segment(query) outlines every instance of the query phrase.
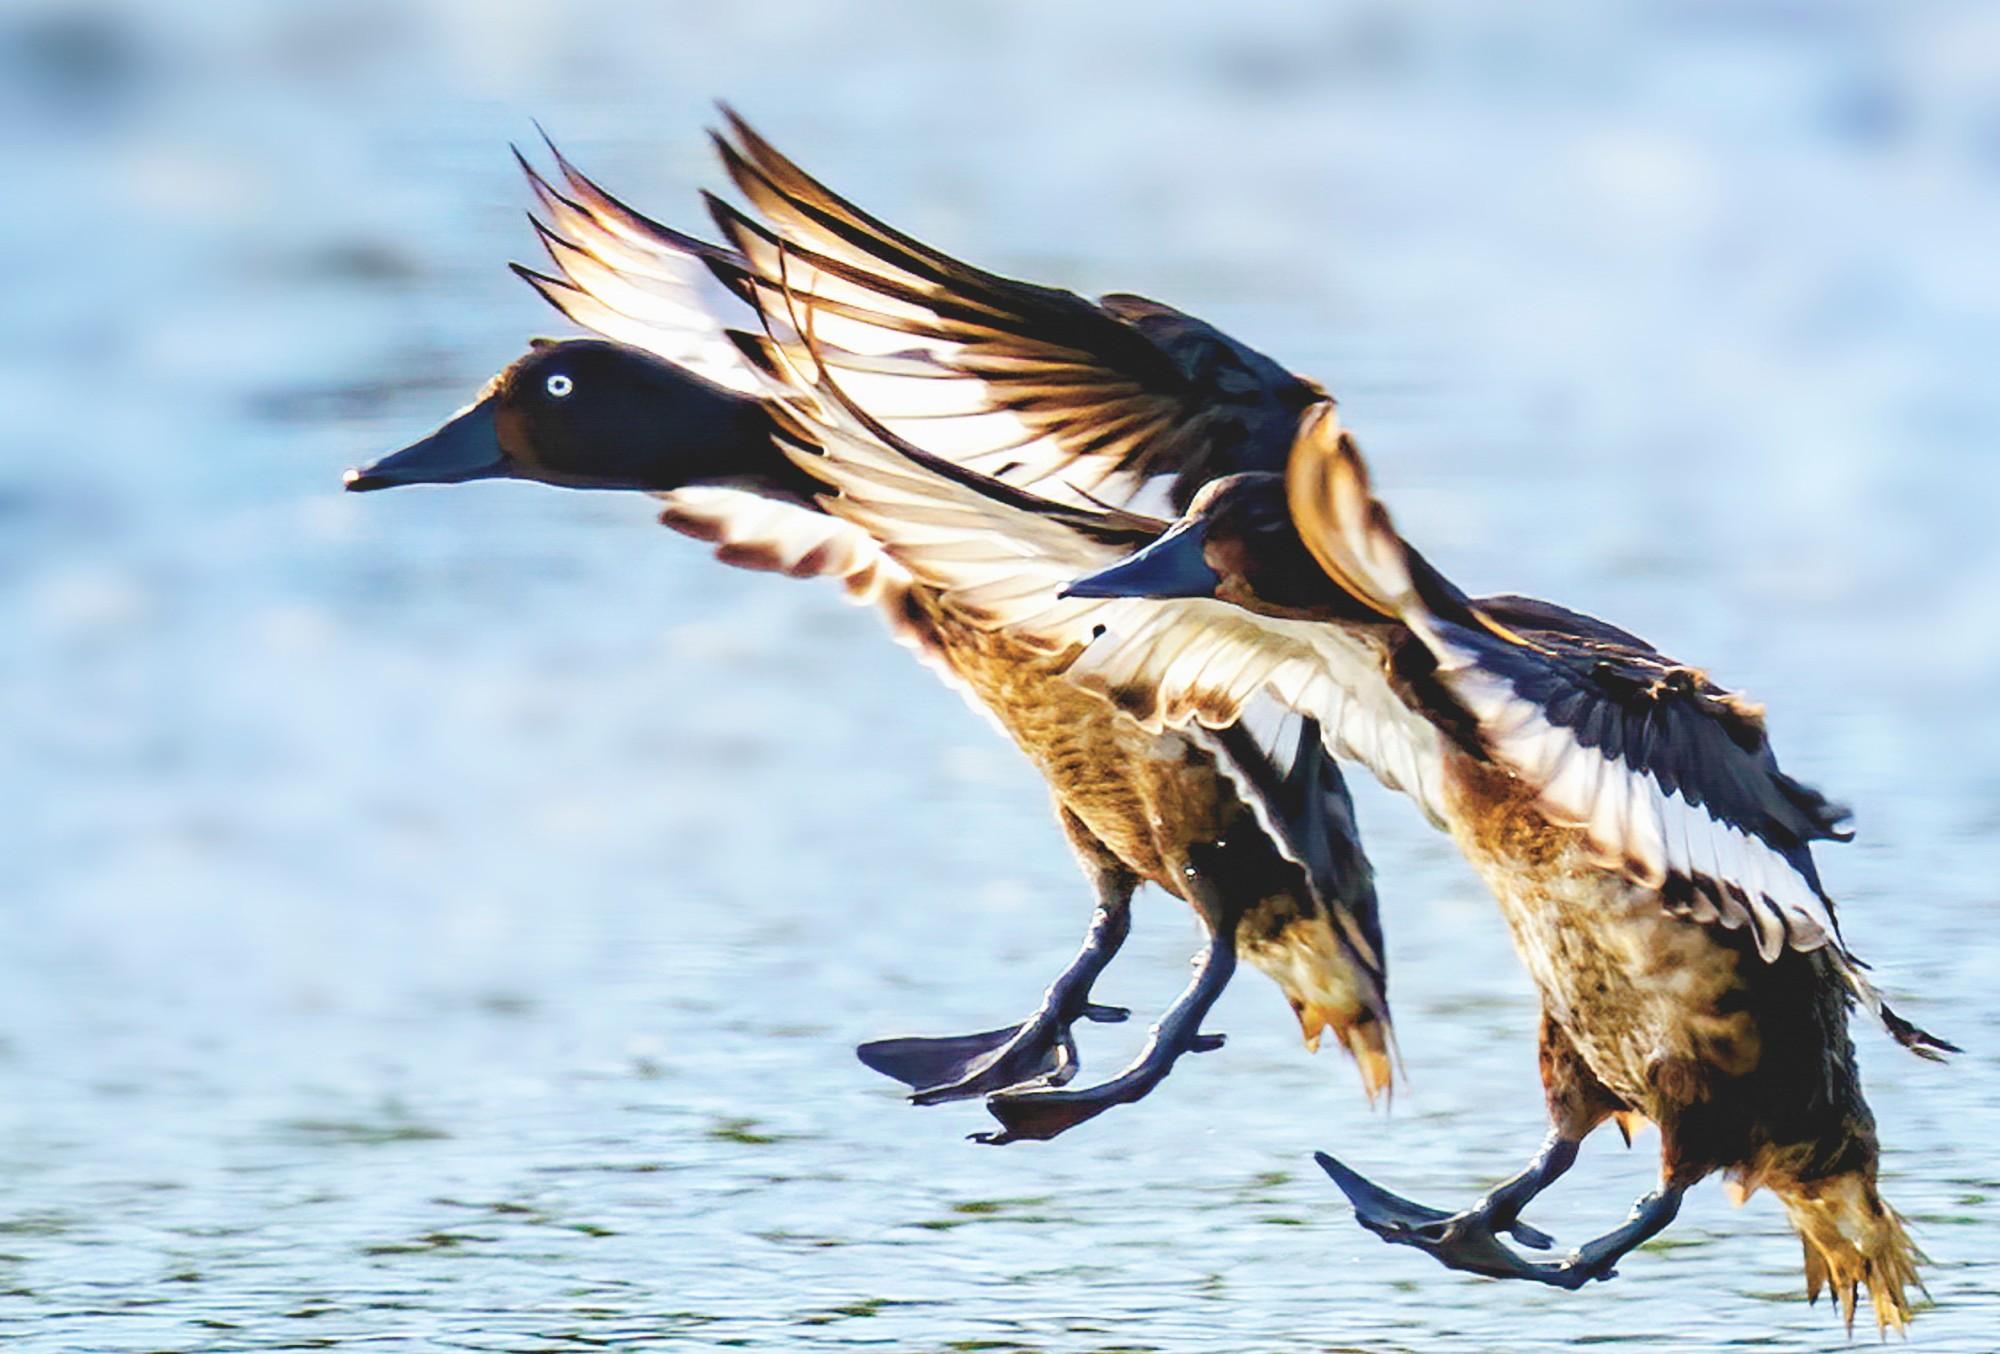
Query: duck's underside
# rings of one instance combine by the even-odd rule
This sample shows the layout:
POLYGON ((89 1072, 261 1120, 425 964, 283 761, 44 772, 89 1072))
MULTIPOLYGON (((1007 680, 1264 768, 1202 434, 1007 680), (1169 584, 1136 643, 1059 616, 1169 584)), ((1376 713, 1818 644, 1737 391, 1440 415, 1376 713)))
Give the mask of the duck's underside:
POLYGON ((1356 956, 1355 939, 1316 898, 1299 866, 1284 858, 1207 747, 1179 734, 1156 734, 1062 676, 1074 653, 1050 653, 959 617, 925 588, 912 587, 899 603, 900 626, 1013 738, 1047 778, 1064 828, 1098 898, 1083 946, 1025 1022, 975 1035, 876 1041, 858 1050, 864 1063, 911 1086, 913 1101, 929 1104, 983 1095, 1002 1126, 987 1142, 1050 1137, 1114 1105, 1138 1099, 1158 1084, 1181 1054, 1219 1047, 1222 1036, 1201 1034, 1199 1021, 1225 986, 1239 954, 1280 983, 1311 1048, 1327 1027, 1355 1059, 1371 1099, 1391 1083, 1390 1035, 1372 953, 1356 956), (1070 1028, 1076 1020, 1121 1021, 1129 1013, 1090 1000, 1091 984, 1115 955, 1128 930, 1130 897, 1140 883, 1151 883, 1191 904, 1211 937, 1191 984, 1154 1029, 1139 1057, 1117 1077, 1099 1086, 1069 1090, 1078 1061, 1070 1028))

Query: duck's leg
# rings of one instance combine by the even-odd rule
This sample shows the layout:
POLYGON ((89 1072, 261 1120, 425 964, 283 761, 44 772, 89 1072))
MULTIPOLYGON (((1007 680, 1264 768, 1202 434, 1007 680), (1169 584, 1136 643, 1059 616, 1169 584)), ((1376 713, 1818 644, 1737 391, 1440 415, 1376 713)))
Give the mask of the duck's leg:
MULTIPOLYGON (((1561 1027, 1545 1014, 1542 1025, 1541 1064, 1553 1128, 1540 1150, 1524 1170, 1490 1191, 1473 1207, 1454 1214, 1430 1208, 1386 1191, 1322 1152, 1315 1159, 1348 1197, 1360 1223, 1386 1240, 1426 1250, 1449 1268, 1495 1277, 1526 1278, 1573 1288, 1590 1277, 1609 1277, 1609 1262, 1631 1248, 1627 1245, 1602 1263, 1603 1273, 1588 1272, 1597 1262, 1578 1266, 1584 1251, 1559 1264, 1537 1264, 1524 1260, 1498 1239, 1502 1232, 1535 1249, 1550 1249, 1553 1239, 1518 1220, 1527 1204, 1571 1168, 1583 1138, 1602 1121, 1627 1107, 1591 1073, 1561 1027)), ((1626 1228, 1590 1244, 1614 1247, 1626 1228)))
POLYGON ((1593 1280, 1608 1280, 1616 1275, 1615 1264, 1631 1251, 1664 1230, 1675 1218, 1686 1186, 1678 1183, 1668 1183, 1637 1201, 1625 1224, 1579 1248, 1557 1268, 1563 1272, 1555 1281, 1560 1286, 1575 1288, 1593 1280))
POLYGON ((1091 926, 1077 955, 1047 989, 1037 1009, 1022 1024, 971 1035, 933 1038, 911 1037, 882 1040, 861 1045, 856 1052, 862 1063, 911 1087, 914 1104, 933 1104, 985 1095, 1026 1082, 1059 1086, 1074 1077, 1078 1061, 1070 1027, 1078 1018, 1110 1023, 1127 1019, 1130 1011, 1089 1001, 1092 983, 1117 953, 1130 931, 1130 901, 1139 881, 1065 810, 1063 819, 1095 888, 1097 900, 1091 926))
POLYGON ((1190 889, 1210 935, 1189 984, 1152 1029, 1139 1055, 1115 1078, 1093 1086, 1071 1090, 1047 1086, 1018 1087, 989 1096, 987 1106, 1002 1128, 973 1136, 979 1141, 997 1146, 1021 1140, 1047 1140, 1117 1105, 1137 1102, 1164 1079, 1182 1054, 1219 1049, 1224 1037, 1200 1032, 1200 1024, 1232 978, 1237 962, 1235 939, 1240 908, 1228 905, 1210 874, 1191 867, 1188 873, 1190 889))
POLYGON ((1505 1205, 1488 1211, 1492 1199, 1536 1173, 1534 1165, 1469 1210, 1450 1216, 1386 1192, 1321 1152, 1315 1158, 1348 1196, 1362 1225, 1392 1243, 1409 1245, 1428 1252, 1448 1268, 1491 1277, 1525 1279, 1573 1290, 1590 1282, 1615 1277, 1615 1264, 1632 1250, 1659 1233, 1675 1219, 1685 1185, 1668 1184, 1639 1200, 1625 1224, 1577 1249, 1561 1262, 1539 1263, 1527 1261, 1498 1239, 1496 1233, 1510 1230, 1524 1244, 1546 1249, 1551 1239, 1517 1222, 1507 1223, 1505 1205))

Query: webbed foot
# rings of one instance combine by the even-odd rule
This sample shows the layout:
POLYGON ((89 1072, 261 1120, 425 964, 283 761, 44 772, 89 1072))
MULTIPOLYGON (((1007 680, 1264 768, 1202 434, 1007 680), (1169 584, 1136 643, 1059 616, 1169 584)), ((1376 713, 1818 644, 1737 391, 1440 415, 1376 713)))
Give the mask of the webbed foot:
MULTIPOLYGON (((986 1095, 1027 1082, 1060 1087, 1074 1077, 1078 1060, 1069 1022, 1045 1011, 1020 1025, 965 1036, 892 1038, 863 1044, 855 1050, 861 1063, 912 1088, 912 1102, 927 1105, 986 1095)), ((1085 1002, 1078 1013, 1081 1018, 1114 1024, 1130 1017, 1126 1009, 1085 1002)))
POLYGON ((1389 1242, 1413 1246, 1432 1255, 1449 1268, 1500 1278, 1526 1278, 1573 1288, 1592 1275, 1577 1277, 1566 1264, 1538 1264, 1524 1260, 1498 1239, 1503 1231, 1523 1245, 1542 1251, 1554 1247, 1553 1237, 1516 1219, 1505 1218, 1492 1209, 1478 1208, 1454 1214, 1421 1205, 1381 1188, 1325 1153, 1315 1153, 1315 1160, 1347 1197, 1360 1224, 1389 1242))
MULTIPOLYGON (((1616 1276, 1615 1263, 1673 1222, 1685 1185, 1669 1184, 1640 1200, 1622 1226, 1581 1246, 1560 1263, 1533 1263, 1519 1256, 1498 1239, 1496 1232, 1508 1232, 1524 1245, 1548 1250, 1553 1239, 1507 1215, 1520 1205, 1508 1185, 1470 1211, 1448 1215, 1385 1191, 1323 1152, 1314 1157, 1348 1198, 1360 1223, 1386 1240, 1424 1250, 1449 1268, 1496 1278, 1526 1279, 1573 1291, 1616 1276)), ((1545 1149, 1544 1157, 1511 1185, 1547 1174, 1545 1164, 1554 1154, 1545 1149)), ((1574 1155, 1573 1147, 1562 1148, 1555 1173, 1565 1169, 1574 1155)))

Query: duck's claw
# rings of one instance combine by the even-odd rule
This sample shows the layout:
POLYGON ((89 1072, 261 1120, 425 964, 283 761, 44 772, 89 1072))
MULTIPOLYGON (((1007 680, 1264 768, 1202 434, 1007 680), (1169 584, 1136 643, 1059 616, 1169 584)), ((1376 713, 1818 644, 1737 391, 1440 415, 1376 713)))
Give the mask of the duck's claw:
POLYGON ((1504 1230, 1518 1243, 1531 1249, 1544 1251, 1553 1249, 1556 1243, 1552 1236, 1517 1219, 1504 1230))
MULTIPOLYGON (((1574 1263, 1540 1264, 1525 1261, 1499 1240, 1491 1218, 1477 1209, 1452 1215, 1411 1201, 1379 1187, 1325 1153, 1315 1153, 1315 1160, 1347 1197, 1360 1224, 1387 1241, 1425 1250, 1449 1268, 1500 1278, 1524 1278, 1572 1289, 1591 1278, 1608 1276, 1582 1272, 1574 1263)), ((1545 1250, 1555 1245, 1552 1237, 1515 1219, 1500 1228, 1528 1247, 1545 1250)))

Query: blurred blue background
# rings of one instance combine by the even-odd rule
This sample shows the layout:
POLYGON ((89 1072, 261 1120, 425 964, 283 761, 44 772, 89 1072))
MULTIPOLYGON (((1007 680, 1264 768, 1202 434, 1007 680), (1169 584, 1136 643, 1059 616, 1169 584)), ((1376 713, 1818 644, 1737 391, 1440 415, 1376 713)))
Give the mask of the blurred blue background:
MULTIPOLYGON (((1320 1146, 1433 1203, 1463 1199, 1519 1161, 1541 1132, 1530 995, 1489 898, 1405 803, 1356 785, 1384 899, 1409 1086, 1390 1115, 1370 1114, 1337 1054, 1307 1058, 1276 990, 1246 973, 1212 1022, 1232 1037, 1147 1100, 1048 1146, 974 1148, 979 1107, 910 1110, 849 1051, 877 1034, 984 1028, 1018 1016, 1073 946, 1088 904, 1034 774, 832 589, 730 572, 657 527, 644 500, 501 484, 348 500, 338 473, 428 431, 537 334, 565 329, 502 265, 536 255, 508 145, 544 123, 578 164, 645 211, 699 229, 711 98, 727 97, 790 154, 885 218, 981 265, 1082 291, 1139 290, 1201 314, 1336 390, 1406 531, 1470 588, 1537 592, 1616 619, 1767 701, 1789 767, 1857 807, 1861 842, 1821 854, 1851 939, 1909 1014, 1973 1050, 1941 1071, 1858 1033, 1888 1152, 1885 1188, 1936 1260, 1924 1348, 1987 1350, 2000 1323, 1996 1106, 2000 613, 2000 10, 1942 3, 1345 3, 897 5, 14 3, 1 10, 0 607, 0 796, 0 1339, 20 1350, 714 1347, 1138 1350, 1827 1347, 1838 1327, 1802 1302, 1797 1246, 1768 1198, 1733 1212, 1711 1187, 1615 1283, 1576 1298, 1466 1280, 1360 1233, 1306 1156, 1320 1146)), ((1651 1180, 1651 1138, 1630 1155, 1601 1140, 1535 1216, 1566 1240, 1602 1231, 1651 1180)), ((1153 898, 1102 995, 1147 1012, 1178 988, 1196 934, 1181 905, 1153 898)), ((1087 1071, 1126 1055, 1139 1026, 1087 1031, 1087 1071)))

